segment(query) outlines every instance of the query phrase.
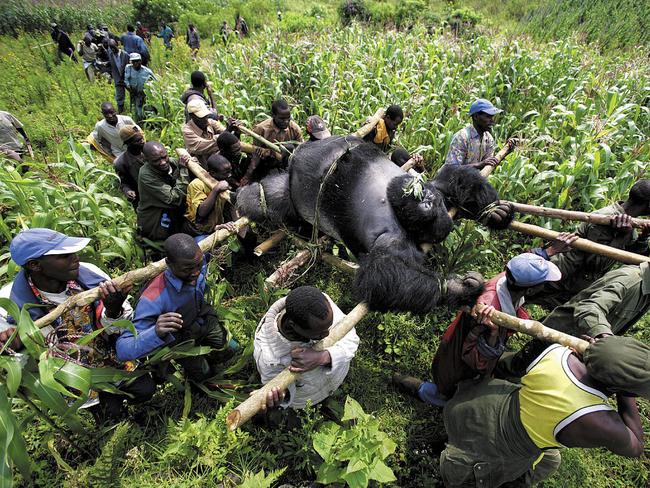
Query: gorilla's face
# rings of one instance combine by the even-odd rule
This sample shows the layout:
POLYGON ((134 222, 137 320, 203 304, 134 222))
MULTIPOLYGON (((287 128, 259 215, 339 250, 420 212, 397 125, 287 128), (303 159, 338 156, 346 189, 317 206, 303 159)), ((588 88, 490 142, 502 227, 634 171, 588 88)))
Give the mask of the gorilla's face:
POLYGON ((405 194, 404 188, 407 187, 412 178, 409 174, 395 178, 390 183, 387 190, 390 203, 401 225, 416 244, 441 242, 448 235, 452 228, 453 224, 445 206, 442 193, 436 189, 431 181, 423 185, 421 194, 416 196, 411 193, 405 194))

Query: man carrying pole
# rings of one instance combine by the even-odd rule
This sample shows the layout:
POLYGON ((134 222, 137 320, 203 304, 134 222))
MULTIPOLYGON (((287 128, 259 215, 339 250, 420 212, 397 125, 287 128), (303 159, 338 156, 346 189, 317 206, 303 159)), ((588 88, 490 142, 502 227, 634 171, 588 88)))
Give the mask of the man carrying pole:
MULTIPOLYGON (((551 476, 560 464, 559 447, 605 448, 616 454, 628 457, 641 457, 644 447, 644 438, 637 405, 634 396, 650 397, 650 373, 647 367, 650 351, 647 346, 631 338, 606 337, 590 343, 549 329, 536 322, 514 318, 500 312, 492 312, 492 319, 497 325, 533 335, 540 339, 573 345, 577 351, 557 344, 548 347, 530 366, 520 385, 497 379, 478 382, 470 380, 460 383, 457 394, 445 406, 444 419, 449 441, 440 458, 441 475, 446 486, 454 487, 467 486, 497 487, 516 480, 527 487, 551 476), (616 395, 618 409, 614 410, 606 401, 610 395, 616 395)), ((481 313, 485 306, 477 306, 475 313, 481 313)))

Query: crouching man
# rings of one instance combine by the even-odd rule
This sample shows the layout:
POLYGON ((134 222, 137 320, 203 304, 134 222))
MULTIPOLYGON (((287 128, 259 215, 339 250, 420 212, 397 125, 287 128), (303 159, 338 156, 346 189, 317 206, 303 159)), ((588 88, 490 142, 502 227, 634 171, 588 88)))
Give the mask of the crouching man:
POLYGON ((329 297, 314 287, 302 286, 291 291, 287 296, 275 302, 259 323, 254 338, 254 357, 263 384, 267 383, 288 366, 292 372, 302 373, 298 381, 283 392, 276 388, 267 396, 267 408, 278 407, 300 409, 305 407, 308 403, 317 404, 333 394, 343 382, 348 373, 351 362, 358 348, 359 339, 354 328, 342 339, 331 347, 321 351, 316 351, 312 348, 314 343, 326 337, 331 327, 342 319, 345 315, 329 297))
POLYGON ((124 331, 116 341, 117 357, 121 360, 134 360, 147 355, 161 347, 194 339, 196 346, 208 346, 213 350, 206 355, 176 359, 182 366, 188 378, 199 383, 215 375, 217 366, 231 358, 239 346, 228 331, 220 322, 214 309, 205 299, 208 288, 206 283, 207 265, 206 260, 201 250, 192 237, 186 234, 174 234, 166 240, 164 246, 168 268, 156 277, 144 288, 135 310, 133 322, 139 335, 135 336, 129 331, 124 331))
MULTIPOLYGON (((0 296, 8 297, 21 308, 26 304, 36 304, 41 306, 29 308, 29 313, 33 320, 37 320, 70 297, 89 289, 99 287, 100 299, 82 307, 76 307, 63 313, 52 325, 41 330, 54 349, 57 343, 72 342, 99 329, 105 330, 82 349, 79 359, 83 365, 90 367, 112 367, 130 371, 135 367, 133 363, 119 361, 116 357, 114 348, 116 333, 110 327, 116 321, 131 318, 133 311, 126 297, 129 289, 121 289, 102 270, 90 263, 81 262, 77 253, 87 246, 91 239, 71 237, 47 228, 33 228, 21 232, 14 237, 10 245, 11 258, 22 268, 13 282, 3 287, 0 296)), ((119 418, 123 413, 123 403, 126 396, 100 391, 85 407, 93 407, 93 413, 99 421, 119 418)), ((140 403, 150 399, 155 391, 155 385, 150 375, 146 374, 135 379, 116 385, 127 396, 130 404, 140 403)), ((0 317, 0 344, 7 342, 15 331, 15 319, 9 316, 0 317)), ((20 339, 16 337, 9 346, 14 349, 23 348, 20 339)))

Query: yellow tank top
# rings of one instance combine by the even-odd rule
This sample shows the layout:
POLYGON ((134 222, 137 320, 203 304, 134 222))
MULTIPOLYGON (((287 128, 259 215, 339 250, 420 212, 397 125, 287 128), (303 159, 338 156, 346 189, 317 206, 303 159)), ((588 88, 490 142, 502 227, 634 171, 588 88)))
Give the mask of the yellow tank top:
POLYGON ((565 427, 582 416, 596 411, 613 410, 607 403, 607 398, 605 394, 580 382, 569 369, 568 359, 572 352, 569 348, 555 344, 546 349, 528 368, 526 374, 522 379, 522 387, 519 391, 520 409, 520 419, 533 442, 540 448, 564 447, 556 439, 557 434, 565 427))

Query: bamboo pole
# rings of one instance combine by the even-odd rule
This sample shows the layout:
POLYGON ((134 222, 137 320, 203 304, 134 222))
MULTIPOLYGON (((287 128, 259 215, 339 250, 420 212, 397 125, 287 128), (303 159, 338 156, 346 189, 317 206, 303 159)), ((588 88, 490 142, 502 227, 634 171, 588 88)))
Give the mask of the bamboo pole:
POLYGON ((278 245, 286 236, 286 232, 280 229, 278 229, 271 234, 271 236, 257 246, 254 250, 254 254, 259 257, 263 255, 278 245))
MULTIPOLYGON (((187 150, 183 148, 177 148, 176 152, 179 157, 186 155, 190 158, 187 166, 189 171, 193 173, 198 178, 212 189, 220 182, 211 176, 208 171, 203 168, 195 157, 191 156, 187 150)), ((230 202, 230 191, 224 191, 219 194, 219 198, 224 200, 230 202)))
POLYGON ((357 137, 362 138, 366 137, 376 126, 379 120, 383 118, 385 114, 385 108, 381 108, 376 111, 374 115, 370 117, 366 123, 360 128, 352 134, 357 137))
MULTIPOLYGON (((564 220, 579 221, 601 225, 610 226, 613 216, 609 215, 551 208, 520 203, 503 201, 503 203, 508 203, 512 204, 516 211, 521 213, 542 216, 552 218, 558 218, 564 220)), ((650 225, 650 219, 631 218, 632 227, 639 228, 650 225)))
MULTIPOLYGON (((69 298, 64 302, 53 309, 46 315, 35 321, 37 327, 42 328, 48 325, 64 313, 73 308, 83 306, 93 302, 99 298, 99 287, 96 287, 80 293, 69 298)), ((112 280, 116 285, 120 289, 127 285, 134 285, 152 279, 167 269, 165 258, 156 262, 150 264, 145 267, 130 271, 119 276, 112 280)), ((215 244, 224 240, 232 233, 225 229, 220 229, 209 236, 198 244, 202 252, 206 252, 213 248, 215 244)), ((237 232, 249 224, 249 218, 243 217, 234 222, 237 232)))
MULTIPOLYGON (((589 345, 587 341, 550 328, 537 321, 521 319, 499 311, 494 311, 490 319, 495 325, 526 334, 545 342, 551 342, 560 344, 571 348, 577 351, 578 353, 583 354, 589 345)), ((488 305, 478 303, 474 307, 474 311, 481 312, 488 305)))
POLYGON ((282 158, 282 151, 289 152, 284 146, 273 143, 244 126, 243 126, 241 122, 237 121, 236 126, 239 131, 243 133, 248 135, 254 139, 267 147, 273 151, 276 158, 278 159, 282 158))
MULTIPOLYGON (((650 262, 650 257, 641 255, 601 244, 583 238, 579 238, 571 244, 571 247, 577 249, 587 252, 604 256, 628 264, 639 264, 643 262, 650 262)), ((537 226, 516 221, 514 221, 510 224, 509 229, 525 234, 550 240, 556 239, 560 233, 552 230, 537 226)))
MULTIPOLYGON (((265 408, 267 396, 272 389, 277 387, 282 391, 286 389, 300 377, 300 373, 295 373, 286 368, 274 378, 259 389, 253 392, 250 397, 230 412, 227 417, 226 422, 228 429, 232 431, 238 428, 260 411, 265 408)), ((355 327, 358 322, 370 311, 367 303, 361 302, 354 307, 351 311, 330 329, 328 336, 314 345, 313 349, 317 351, 321 351, 333 345, 340 340, 355 327)))

